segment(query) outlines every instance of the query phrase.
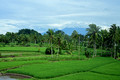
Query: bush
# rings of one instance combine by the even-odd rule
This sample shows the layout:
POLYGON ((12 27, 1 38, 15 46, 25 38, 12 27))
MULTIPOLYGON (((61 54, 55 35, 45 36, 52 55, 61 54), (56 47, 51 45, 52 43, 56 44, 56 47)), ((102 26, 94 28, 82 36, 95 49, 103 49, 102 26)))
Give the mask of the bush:
POLYGON ((10 43, 10 46, 13 47, 15 46, 15 43, 10 43))
POLYGON ((0 45, 0 47, 5 47, 5 43, 1 42, 0 45))
MULTIPOLYGON (((51 53, 51 48, 47 48, 45 52, 45 54, 50 55, 51 53)), ((53 47, 52 49, 53 55, 55 52, 54 48, 53 47)))
POLYGON ((72 52, 67 50, 66 53, 67 54, 73 55, 72 54, 72 52))
POLYGON ((85 55, 88 59, 89 58, 91 57, 91 53, 93 52, 88 51, 86 47, 85 50, 85 55))
POLYGON ((111 52, 113 56, 114 53, 112 52, 104 51, 106 52, 102 52, 101 58, 102 57, 110 57, 111 56, 111 52))
POLYGON ((0 52, 0 59, 2 57, 0 52))
POLYGON ((40 48, 39 47, 38 52, 40 52, 40 48))
POLYGON ((40 42, 39 45, 39 47, 42 47, 42 42, 40 42))
POLYGON ((30 47, 30 44, 28 43, 24 45, 26 46, 24 47, 30 47))
MULTIPOLYGON (((59 48, 59 52, 57 51, 55 54, 62 54, 62 50, 63 49, 59 48)), ((58 47, 57 49, 58 51, 58 47)))

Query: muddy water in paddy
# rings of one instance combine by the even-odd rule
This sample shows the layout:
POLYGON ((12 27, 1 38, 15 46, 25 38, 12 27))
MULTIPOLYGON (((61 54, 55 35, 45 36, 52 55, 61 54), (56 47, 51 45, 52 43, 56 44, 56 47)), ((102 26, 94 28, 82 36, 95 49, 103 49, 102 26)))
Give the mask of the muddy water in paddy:
POLYGON ((18 80, 9 76, 0 76, 0 80, 18 80))

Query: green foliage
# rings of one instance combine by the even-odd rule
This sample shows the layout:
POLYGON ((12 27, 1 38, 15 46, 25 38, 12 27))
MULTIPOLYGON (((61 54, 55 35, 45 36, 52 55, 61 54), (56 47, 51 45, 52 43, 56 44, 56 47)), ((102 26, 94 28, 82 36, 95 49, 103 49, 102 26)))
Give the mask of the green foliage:
POLYGON ((15 43, 9 43, 10 46, 13 47, 15 46, 15 43))
MULTIPOLYGON (((50 47, 46 49, 45 54, 50 55, 51 53, 51 48, 50 47)), ((52 54, 56 53, 55 52, 54 48, 52 48, 52 54)))
POLYGON ((94 53, 90 52, 90 50, 89 49, 88 51, 86 47, 85 49, 85 55, 88 59, 89 58, 92 56, 90 55, 94 53))
POLYGON ((20 35, 21 34, 40 34, 38 32, 32 29, 33 30, 29 29, 23 29, 19 30, 18 34, 20 35))
POLYGON ((0 59, 2 56, 0 52, 0 54, 0 59))
POLYGON ((72 55, 72 52, 68 50, 66 50, 65 54, 69 54, 72 55))
POLYGON ((1 42, 0 45, 0 47, 5 47, 5 43, 3 42, 1 42))

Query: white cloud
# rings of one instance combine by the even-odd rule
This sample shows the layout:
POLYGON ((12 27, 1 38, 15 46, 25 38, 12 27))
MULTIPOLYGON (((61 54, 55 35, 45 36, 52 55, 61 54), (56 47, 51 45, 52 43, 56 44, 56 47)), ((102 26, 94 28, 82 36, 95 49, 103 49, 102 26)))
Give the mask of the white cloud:
POLYGON ((19 27, 15 26, 23 23, 26 23, 24 21, 20 21, 7 19, 0 19, 0 34, 5 34, 7 32, 17 32, 19 29, 19 27))
POLYGON ((14 32, 18 31, 18 28, 15 26, 4 24, 3 23, 0 27, 0 34, 5 34, 7 32, 14 32))
POLYGON ((0 33, 6 33, 7 31, 14 32, 15 32, 20 29, 25 28, 35 29, 41 33, 45 32, 48 28, 55 28, 59 29, 79 27, 86 28, 91 23, 99 24, 100 25, 105 25, 101 27, 103 28, 101 29, 108 29, 108 27, 107 26, 112 24, 114 23, 119 24, 120 18, 120 14, 119 16, 120 10, 120 4, 119 6, 120 1, 116 0, 115 1, 109 0, 51 0, 17 0, 19 1, 13 0, 1 0, 0 5, 0 33))
POLYGON ((101 26, 101 30, 105 30, 109 31, 109 28, 111 27, 107 26, 101 26))

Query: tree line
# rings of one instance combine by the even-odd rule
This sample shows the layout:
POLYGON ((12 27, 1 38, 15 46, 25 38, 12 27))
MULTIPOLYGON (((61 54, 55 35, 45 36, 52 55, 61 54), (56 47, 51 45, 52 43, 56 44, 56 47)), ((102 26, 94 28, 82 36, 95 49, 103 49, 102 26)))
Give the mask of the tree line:
POLYGON ((46 46, 51 48, 51 53, 52 55, 52 50, 54 45, 58 49, 59 53, 61 49, 70 50, 74 50, 81 49, 78 47, 83 46, 87 48, 92 48, 94 49, 93 56, 94 58, 97 54, 97 53, 96 49, 98 48, 103 50, 107 50, 111 51, 111 56, 114 56, 112 57, 117 58, 117 53, 120 53, 120 27, 115 24, 112 24, 109 29, 110 30, 103 30, 98 26, 95 24, 91 24, 90 23, 89 28, 86 29, 87 33, 86 35, 78 34, 79 33, 75 30, 73 31, 71 35, 64 34, 66 33, 61 30, 54 31, 56 30, 53 29, 48 29, 45 34, 38 33, 37 31, 29 29, 22 29, 20 30, 16 33, 11 32, 7 32, 5 35, 1 34, 0 37, 0 42, 1 46, 9 45, 12 46, 16 46, 14 45, 21 46, 32 46, 29 44, 34 44, 34 45, 42 47, 42 46, 46 46))

